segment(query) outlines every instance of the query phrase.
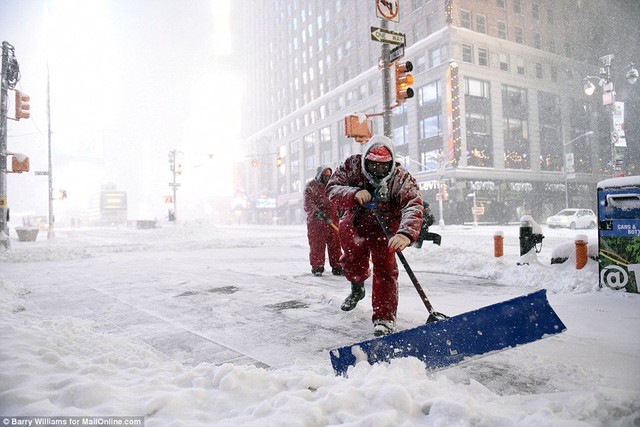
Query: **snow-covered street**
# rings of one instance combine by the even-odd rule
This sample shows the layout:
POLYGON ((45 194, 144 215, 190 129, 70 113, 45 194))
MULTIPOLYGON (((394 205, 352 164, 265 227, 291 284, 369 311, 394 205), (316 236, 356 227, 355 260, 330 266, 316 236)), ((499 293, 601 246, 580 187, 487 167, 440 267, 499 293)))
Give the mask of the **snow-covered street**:
MULTIPOLYGON (((63 416, 84 415, 145 416, 147 426, 182 425, 323 425, 532 426, 631 426, 640 424, 640 316, 638 295, 598 288, 598 266, 590 259, 585 269, 576 271, 574 259, 550 266, 551 250, 583 233, 596 242, 597 230, 544 230, 545 237, 538 264, 515 266, 519 255, 518 226, 478 227, 449 226, 444 230, 442 247, 426 243, 422 249, 408 248, 404 253, 437 310, 452 316, 545 288, 550 302, 567 327, 567 332, 438 372, 427 372, 423 363, 409 358, 375 366, 359 363, 346 378, 334 376, 328 350, 372 338, 370 283, 366 284, 368 297, 352 312, 341 312, 340 304, 350 289, 345 279, 326 272, 321 278, 310 275, 305 226, 220 226, 198 221, 153 229, 119 228, 58 229, 52 242, 42 232, 37 242, 12 242, 12 250, 0 254, 0 416, 63 416), (493 258, 493 234, 497 229, 505 232, 505 258, 493 258)), ((428 314, 401 266, 398 329, 409 329, 424 323, 428 314)))

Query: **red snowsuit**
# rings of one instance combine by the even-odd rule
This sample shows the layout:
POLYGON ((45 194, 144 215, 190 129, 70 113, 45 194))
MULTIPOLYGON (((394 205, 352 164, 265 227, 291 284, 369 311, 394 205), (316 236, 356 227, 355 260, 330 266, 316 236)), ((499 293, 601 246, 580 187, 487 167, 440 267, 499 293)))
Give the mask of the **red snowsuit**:
POLYGON ((327 220, 320 218, 316 216, 318 212, 323 212, 330 221, 336 226, 338 222, 336 209, 331 203, 325 191, 325 186, 319 180, 322 173, 328 167, 319 167, 315 178, 306 184, 304 192, 304 209, 307 215, 307 233, 310 249, 309 258, 312 269, 320 268, 324 268, 325 260, 325 247, 327 248, 329 259, 329 263, 332 268, 340 266, 341 247, 338 233, 327 220))
POLYGON ((345 212, 339 223, 341 241, 344 251, 342 260, 344 276, 352 283, 363 283, 371 274, 369 267, 370 255, 373 263, 372 301, 373 313, 372 319, 374 323, 379 320, 395 322, 398 302, 398 271, 394 250, 387 246, 388 241, 372 210, 359 205, 353 196, 362 189, 368 190, 376 200, 377 208, 392 234, 400 233, 415 241, 421 229, 423 209, 419 188, 414 178, 396 162, 392 146, 386 145, 393 157, 394 163, 388 176, 381 182, 374 179, 364 168, 364 158, 372 147, 370 143, 363 155, 358 154, 350 156, 334 173, 327 186, 327 192, 332 203, 345 212))

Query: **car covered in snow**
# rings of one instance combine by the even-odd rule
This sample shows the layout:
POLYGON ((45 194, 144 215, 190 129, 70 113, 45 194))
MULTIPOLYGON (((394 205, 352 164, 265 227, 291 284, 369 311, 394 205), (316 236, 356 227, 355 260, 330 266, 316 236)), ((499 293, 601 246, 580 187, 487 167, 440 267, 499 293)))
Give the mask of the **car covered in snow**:
POLYGON ((565 209, 552 216, 548 217, 546 222, 548 227, 551 228, 561 227, 573 229, 580 228, 594 228, 597 224, 597 217, 591 209, 565 209))

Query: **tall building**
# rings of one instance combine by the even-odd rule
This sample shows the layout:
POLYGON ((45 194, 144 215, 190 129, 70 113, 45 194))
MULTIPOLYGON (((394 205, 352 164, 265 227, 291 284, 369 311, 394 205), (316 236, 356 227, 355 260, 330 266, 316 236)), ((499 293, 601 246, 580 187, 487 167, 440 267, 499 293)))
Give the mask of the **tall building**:
MULTIPOLYGON (((445 223, 473 222, 472 206, 474 193, 480 222, 513 222, 526 213, 540 221, 569 204, 573 207, 596 208, 595 183, 611 175, 610 115, 597 95, 590 98, 583 91, 583 77, 599 73, 601 55, 614 54, 612 69, 624 71, 633 58, 640 60, 640 2, 626 0, 399 0, 400 23, 389 22, 389 29, 407 34, 403 60, 412 61, 415 96, 393 110, 393 136, 397 157, 419 182, 424 199, 430 202, 437 219, 441 211, 445 223), (573 154, 575 174, 563 174, 563 157, 573 154), (627 28, 623 36, 614 29, 627 28)), ((237 183, 253 198, 275 198, 277 207, 267 214, 287 224, 303 221, 302 194, 305 182, 313 177, 318 164, 336 166, 349 155, 360 151, 363 147, 345 135, 344 117, 350 113, 382 113, 381 43, 371 40, 371 27, 381 27, 374 0, 318 0, 270 1, 255 0, 238 2, 237 22, 243 29, 238 45, 246 83, 243 119, 246 162, 238 167, 237 183)), ((617 98, 638 111, 638 91, 623 80, 615 81, 617 98)), ((627 116, 627 154, 632 157, 639 149, 637 124, 627 116)), ((382 118, 374 118, 375 133, 383 133, 382 118)))

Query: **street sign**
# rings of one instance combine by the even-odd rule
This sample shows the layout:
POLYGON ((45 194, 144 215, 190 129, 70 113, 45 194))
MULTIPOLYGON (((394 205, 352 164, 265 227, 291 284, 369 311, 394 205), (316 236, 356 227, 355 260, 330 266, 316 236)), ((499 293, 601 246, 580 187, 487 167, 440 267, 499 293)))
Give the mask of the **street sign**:
POLYGON ((48 172, 46 171, 35 171, 34 173, 35 175, 48 176, 48 172))
POLYGON ((479 215, 484 215, 485 211, 485 210, 484 206, 475 206, 477 207, 472 207, 472 214, 479 215))
POLYGON ((171 183, 170 181, 169 186, 174 187, 180 187, 181 185, 181 183, 171 183))
POLYGON ((404 51, 405 45, 401 44, 392 49, 389 54, 389 62, 393 62, 397 59, 404 57, 404 51))
POLYGON ((566 169, 567 173, 573 173, 575 172, 575 168, 574 153, 566 153, 565 157, 565 161, 566 169))
POLYGON ((398 23, 399 21, 399 0, 376 0, 376 16, 381 19, 389 20, 398 23))
POLYGON ((3 197, 0 197, 0 208, 3 208, 8 206, 7 202, 7 198, 3 197))
POLYGON ((404 33, 392 31, 380 28, 375 27, 371 27, 371 40, 380 42, 384 43, 388 43, 397 45, 401 45, 406 44, 406 36, 404 33))

